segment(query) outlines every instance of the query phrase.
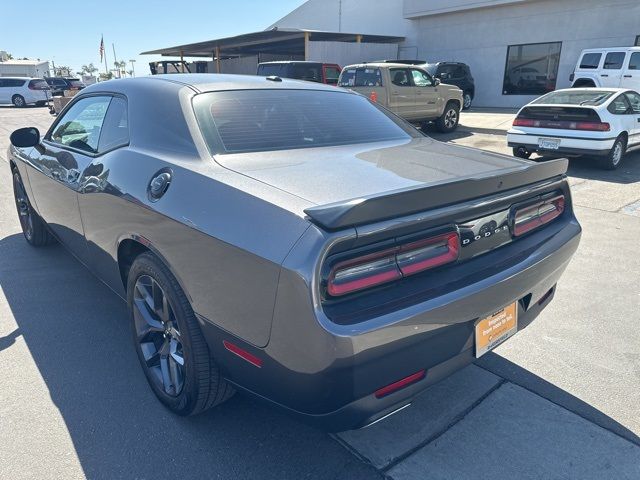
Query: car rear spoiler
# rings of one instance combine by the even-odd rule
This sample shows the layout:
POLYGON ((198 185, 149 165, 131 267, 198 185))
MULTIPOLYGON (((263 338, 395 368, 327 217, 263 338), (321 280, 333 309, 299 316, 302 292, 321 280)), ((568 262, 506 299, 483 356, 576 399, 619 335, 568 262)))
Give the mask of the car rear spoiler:
POLYGON ((328 230, 334 230, 371 223, 475 199, 501 191, 506 191, 565 175, 568 167, 568 159, 562 158, 540 163, 530 163, 517 168, 493 172, 489 175, 465 177, 454 181, 448 181, 386 192, 379 195, 364 197, 308 208, 303 210, 313 222, 328 230))

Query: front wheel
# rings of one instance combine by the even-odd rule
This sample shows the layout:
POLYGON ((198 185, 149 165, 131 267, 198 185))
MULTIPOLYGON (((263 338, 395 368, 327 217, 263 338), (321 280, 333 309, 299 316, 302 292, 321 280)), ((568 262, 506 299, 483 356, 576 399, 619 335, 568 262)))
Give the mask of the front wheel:
POLYGON ((459 117, 460 107, 454 102, 449 102, 445 107, 443 114, 436 120, 436 125, 439 131, 443 133, 448 133, 453 132, 457 128, 459 121, 459 117))
POLYGON ((148 382, 157 398, 174 413, 185 416, 197 414, 223 402, 233 395, 234 389, 222 377, 212 358, 188 299, 169 269, 151 253, 144 253, 136 258, 129 272, 127 286, 127 297, 133 335, 136 351, 148 382))
POLYGON ((54 242, 54 238, 49 231, 45 223, 37 214, 33 209, 29 200, 19 173, 16 168, 13 172, 13 178, 14 198, 22 230, 25 238, 30 245, 37 247, 45 246, 54 242))
POLYGON ((607 170, 613 170, 618 168, 621 164, 626 151, 627 144, 625 136, 619 136, 616 140, 613 146, 607 155, 601 159, 600 163, 602 167, 607 170))
POLYGON ((470 92, 465 92, 463 96, 463 110, 466 110, 470 108, 473 100, 472 96, 470 92))

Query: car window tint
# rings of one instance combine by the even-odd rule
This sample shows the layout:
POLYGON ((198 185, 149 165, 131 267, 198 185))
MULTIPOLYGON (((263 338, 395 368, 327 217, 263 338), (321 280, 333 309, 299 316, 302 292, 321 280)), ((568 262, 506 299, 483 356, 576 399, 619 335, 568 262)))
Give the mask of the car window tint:
POLYGON ((629 113, 630 105, 625 94, 621 94, 615 98, 611 103, 608 108, 609 113, 620 115, 629 113))
POLYGON ((412 86, 409 79, 410 77, 409 71, 410 70, 406 69, 393 68, 389 70, 390 74, 391 81, 395 86, 404 87, 408 87, 412 86))
POLYGON ((634 113, 640 113, 640 95, 636 92, 628 92, 625 94, 632 108, 634 113))
POLYGON ((630 58, 628 70, 640 70, 640 52, 634 52, 631 56, 630 58))
POLYGON ((110 103, 102 127, 98 147, 98 152, 101 153, 125 145, 129 143, 129 133, 127 105, 126 100, 120 97, 113 97, 110 103))
POLYGON ((434 85, 431 79, 425 72, 415 69, 411 69, 411 73, 414 85, 418 87, 425 87, 434 85))
POLYGON ((23 86, 26 82, 26 80, 16 79, 5 79, 5 86, 8 87, 19 87, 23 86))
POLYGON ((325 73, 326 83, 334 85, 337 84, 340 73, 340 69, 336 68, 337 67, 326 66, 324 72, 325 70, 325 73))
POLYGON ((582 69, 597 69, 601 59, 602 55, 601 53, 587 53, 583 55, 579 68, 582 69))
POLYGON ((359 87, 363 86, 370 87, 376 87, 383 86, 381 71, 377 68, 351 68, 343 70, 339 81, 339 85, 345 87, 359 87))
POLYGON ((263 89, 213 92, 198 95, 194 101, 195 111, 204 136, 212 153, 235 153, 257 151, 267 151, 354 144, 402 139, 408 139, 419 134, 391 116, 386 114, 365 97, 342 91, 290 90, 263 89))
POLYGON ((74 103, 59 121, 51 135, 50 140, 56 143, 91 153, 97 153, 101 129, 111 98, 112 97, 97 96, 83 98, 74 103))
POLYGON ((291 76, 292 78, 315 82, 322 82, 321 65, 293 64, 292 67, 292 72, 291 76))
POLYGON ((266 65, 260 65, 258 75, 265 76, 280 76, 282 72, 282 64, 268 64, 266 65))
POLYGON ((611 52, 606 55, 604 63, 604 69, 609 69, 614 70, 621 69, 624 61, 625 56, 625 52, 611 52))

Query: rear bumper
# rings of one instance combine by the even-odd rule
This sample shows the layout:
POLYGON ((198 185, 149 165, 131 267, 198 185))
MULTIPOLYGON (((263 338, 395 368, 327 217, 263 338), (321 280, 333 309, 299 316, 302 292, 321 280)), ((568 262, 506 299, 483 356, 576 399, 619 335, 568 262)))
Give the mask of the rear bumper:
MULTIPOLYGON (((565 155, 573 156, 588 155, 603 156, 609 153, 615 142, 616 137, 596 138, 583 138, 559 136, 552 133, 539 135, 527 133, 522 133, 519 131, 509 130, 507 136, 508 146, 513 148, 524 147, 530 152, 565 155), (539 140, 542 138, 557 138, 561 141, 559 149, 550 150, 539 148, 539 140)), ((611 133, 607 132, 608 136, 611 133)))
POLYGON ((238 386, 312 424, 329 431, 341 431, 365 426, 411 403, 414 397, 432 385, 474 361, 475 339, 475 324, 477 320, 495 312, 514 301, 518 301, 518 330, 522 329, 532 322, 553 297, 555 286, 578 246, 581 230, 575 218, 571 215, 562 223, 549 226, 539 233, 544 239, 541 243, 532 235, 529 243, 523 242, 514 262, 451 293, 396 312, 394 321, 364 331, 360 325, 338 325, 319 320, 309 302, 309 287, 297 273, 288 269, 282 271, 269 344, 263 349, 256 348, 220 330, 203 318, 201 324, 213 355, 220 364, 225 377, 238 386), (402 389, 381 398, 375 396, 374 391, 421 370, 427 371, 424 378, 402 389), (259 369, 221 347, 224 339, 235 342, 264 361, 259 369))

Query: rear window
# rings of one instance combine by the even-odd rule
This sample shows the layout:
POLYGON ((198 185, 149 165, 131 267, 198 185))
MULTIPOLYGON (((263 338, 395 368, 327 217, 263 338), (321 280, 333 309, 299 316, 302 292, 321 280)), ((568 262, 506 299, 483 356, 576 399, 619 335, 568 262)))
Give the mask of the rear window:
POLYGON ((70 86, 75 87, 81 87, 85 85, 80 81, 81 80, 76 79, 70 79, 69 82, 70 86))
POLYGON ((50 88, 48 84, 45 80, 41 79, 43 80, 31 80, 29 83, 29 88, 40 90, 49 90, 50 88))
POLYGON ((601 59, 602 55, 601 53, 587 53, 583 55, 579 68, 582 69, 597 69, 601 59))
POLYGON ((533 104, 557 104, 580 105, 600 105, 607 101, 612 96, 614 92, 610 92, 594 90, 587 91, 566 90, 562 91, 555 91, 541 97, 530 103, 533 104))
POLYGON ((343 71, 340 77, 339 86, 346 87, 368 87, 383 86, 381 71, 377 68, 348 68, 343 71))
POLYGON ((406 139, 420 135, 385 113, 364 97, 350 93, 309 90, 272 89, 213 92, 198 95, 194 101, 195 112, 201 129, 212 153, 238 153, 256 151, 268 151, 353 144, 406 139))

